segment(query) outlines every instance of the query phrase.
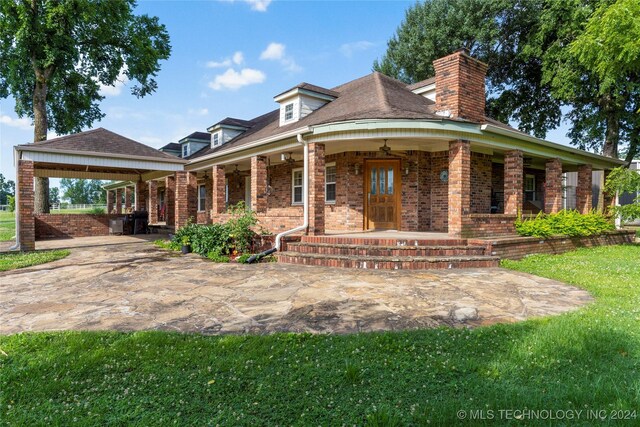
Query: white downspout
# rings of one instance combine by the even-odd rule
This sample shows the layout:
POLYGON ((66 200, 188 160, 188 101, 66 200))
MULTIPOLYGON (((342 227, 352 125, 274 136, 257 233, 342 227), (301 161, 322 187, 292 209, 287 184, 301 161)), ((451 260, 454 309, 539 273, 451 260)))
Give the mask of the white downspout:
POLYGON ((303 203, 303 224, 295 228, 277 234, 275 241, 275 248, 279 251, 281 247, 281 241, 283 237, 297 232, 307 230, 309 223, 309 206, 308 195, 309 175, 308 171, 309 155, 308 142, 303 139, 301 134, 297 134, 297 141, 303 145, 303 203))
POLYGON ((15 223, 15 244, 8 249, 11 250, 20 250, 20 237, 19 202, 19 188, 20 184, 19 175, 19 165, 18 152, 14 147, 14 165, 16 173, 14 201, 15 223))

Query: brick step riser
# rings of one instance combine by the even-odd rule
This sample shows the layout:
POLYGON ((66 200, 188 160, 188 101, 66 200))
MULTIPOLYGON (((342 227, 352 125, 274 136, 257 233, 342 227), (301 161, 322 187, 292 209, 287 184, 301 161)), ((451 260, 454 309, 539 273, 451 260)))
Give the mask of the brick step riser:
POLYGON ((363 269, 406 270, 452 269, 475 268, 487 268, 499 266, 499 261, 493 259, 489 260, 457 261, 437 261, 433 262, 415 261, 379 261, 375 262, 367 261, 324 258, 312 258, 293 256, 288 256, 285 254, 278 254, 278 262, 301 265, 363 269))
POLYGON ((392 249, 374 248, 364 248, 360 249, 350 248, 330 248, 300 245, 289 245, 287 250, 308 254, 335 255, 358 256, 381 256, 386 257, 409 256, 469 256, 479 256, 484 255, 484 248, 475 248, 471 247, 462 249, 461 248, 453 249, 424 249, 396 248, 392 249))
POLYGON ((424 240, 394 239, 376 239, 350 238, 319 236, 301 236, 301 243, 347 244, 369 246, 396 246, 400 247, 407 246, 463 246, 467 245, 467 239, 446 239, 424 240))

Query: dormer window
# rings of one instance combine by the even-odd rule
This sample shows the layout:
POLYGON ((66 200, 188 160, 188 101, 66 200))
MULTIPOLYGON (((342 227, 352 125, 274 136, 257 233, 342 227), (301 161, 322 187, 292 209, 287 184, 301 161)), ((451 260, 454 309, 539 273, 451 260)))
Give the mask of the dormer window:
POLYGON ((213 144, 214 146, 218 146, 219 144, 219 132, 218 134, 217 132, 213 134, 213 144))
POLYGON ((293 112, 294 104, 292 103, 290 103, 285 106, 285 121, 288 121, 293 119, 293 112))
POLYGON ((182 148, 182 157, 184 158, 188 156, 189 154, 189 144, 187 143, 188 144, 184 144, 182 148))

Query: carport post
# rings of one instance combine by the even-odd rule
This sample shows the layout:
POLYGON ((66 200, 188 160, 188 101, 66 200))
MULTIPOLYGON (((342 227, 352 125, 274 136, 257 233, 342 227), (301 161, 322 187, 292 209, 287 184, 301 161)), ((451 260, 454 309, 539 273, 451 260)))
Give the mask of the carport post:
POLYGON ((30 160, 18 160, 17 187, 17 202, 16 211, 18 218, 18 234, 16 238, 21 251, 35 251, 35 229, 34 206, 34 163, 30 160))

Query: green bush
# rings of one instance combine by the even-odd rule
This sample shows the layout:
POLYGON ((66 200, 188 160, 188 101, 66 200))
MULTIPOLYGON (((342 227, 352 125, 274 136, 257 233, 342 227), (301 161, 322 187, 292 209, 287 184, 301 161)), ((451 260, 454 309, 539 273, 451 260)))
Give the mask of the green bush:
POLYGON ((247 263, 248 259, 253 255, 249 253, 245 253, 236 258, 236 260, 237 262, 243 264, 247 263))
POLYGON ((8 196, 7 198, 8 202, 8 206, 9 212, 14 212, 15 210, 15 196, 8 196))
POLYGON ((91 214, 105 214, 105 210, 104 208, 96 207, 92 207, 94 208, 90 209, 88 213, 91 214))
POLYGON ((226 224, 229 231, 229 237, 233 242, 234 250, 241 254, 251 250, 254 238, 257 236, 253 229, 257 224, 257 219, 255 213, 247 209, 244 200, 235 205, 230 207, 227 212, 231 214, 231 218, 226 224))
POLYGON ((230 261, 230 257, 226 255, 221 254, 218 250, 214 250, 212 251, 211 251, 207 254, 207 258, 214 262, 221 263, 227 263, 230 261))
POLYGON ((574 236, 588 236, 601 234, 603 231, 614 230, 615 227, 608 217, 596 212, 592 212, 587 214, 581 214, 575 210, 564 210, 554 214, 548 214, 540 213, 535 218, 527 219, 518 218, 515 223, 516 232, 522 236, 546 237, 555 235, 574 236))

